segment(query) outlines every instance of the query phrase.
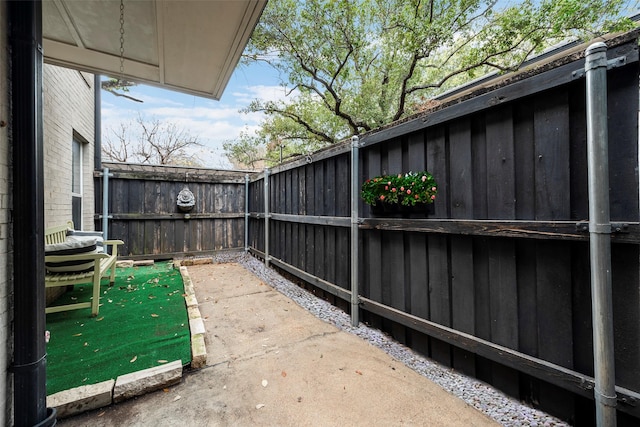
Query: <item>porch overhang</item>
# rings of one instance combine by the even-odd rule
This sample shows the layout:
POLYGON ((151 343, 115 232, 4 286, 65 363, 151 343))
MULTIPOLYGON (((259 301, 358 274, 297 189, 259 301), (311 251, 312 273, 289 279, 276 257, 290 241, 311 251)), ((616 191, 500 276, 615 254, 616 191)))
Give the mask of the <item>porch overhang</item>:
POLYGON ((52 64, 147 84, 218 100, 221 96, 257 22, 266 4, 266 0, 199 1, 195 0, 124 0, 124 52, 123 71, 121 75, 120 10, 120 0, 77 1, 71 0, 44 0, 43 5, 43 46, 45 62, 52 64))

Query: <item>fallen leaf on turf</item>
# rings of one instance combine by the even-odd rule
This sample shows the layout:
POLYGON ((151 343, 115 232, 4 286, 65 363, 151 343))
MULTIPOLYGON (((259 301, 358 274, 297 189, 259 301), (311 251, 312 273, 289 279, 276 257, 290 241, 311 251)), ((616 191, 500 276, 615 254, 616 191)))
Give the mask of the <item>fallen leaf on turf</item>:
POLYGON ((256 407, 256 409, 260 409, 266 406, 267 405, 260 403, 262 404, 257 404, 256 407))
POLYGON ((130 361, 130 363, 132 363, 136 361, 137 360, 137 356, 134 356, 130 361))
POLYGON ((75 337, 77 337, 82 335, 82 333, 78 333, 73 335, 75 337))
POLYGON ((159 363, 166 363, 169 361, 165 360, 161 359, 161 360, 156 361, 159 363))
POLYGON ((86 342, 82 345, 87 346, 88 346, 88 342, 86 342))
POLYGON ((269 382, 265 379, 262 380, 262 385, 263 387, 267 387, 268 383, 269 382))
POLYGON ((282 377, 286 377, 287 375, 288 374, 284 371, 281 372, 282 377))
POLYGON ((96 321, 102 321, 104 319, 104 315, 103 317, 97 318, 96 321))
POLYGON ((182 398, 180 397, 182 396, 177 395, 179 396, 176 396, 173 400, 174 402, 182 398))
POLYGON ((156 318, 160 316, 157 314, 153 314, 155 313, 151 314, 151 318, 152 317, 156 318))

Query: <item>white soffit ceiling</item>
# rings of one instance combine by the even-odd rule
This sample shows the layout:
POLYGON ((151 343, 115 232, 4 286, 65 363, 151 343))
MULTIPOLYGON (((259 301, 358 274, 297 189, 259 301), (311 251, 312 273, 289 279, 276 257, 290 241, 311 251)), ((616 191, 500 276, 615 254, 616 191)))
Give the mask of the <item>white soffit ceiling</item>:
MULTIPOLYGON (((124 0, 124 78, 130 80, 215 99, 219 99, 231 75, 266 4, 266 0, 211 0, 207 1, 187 0, 124 0)), ((120 0, 44 0, 43 5, 43 39, 44 59, 47 63, 120 78, 120 0)))

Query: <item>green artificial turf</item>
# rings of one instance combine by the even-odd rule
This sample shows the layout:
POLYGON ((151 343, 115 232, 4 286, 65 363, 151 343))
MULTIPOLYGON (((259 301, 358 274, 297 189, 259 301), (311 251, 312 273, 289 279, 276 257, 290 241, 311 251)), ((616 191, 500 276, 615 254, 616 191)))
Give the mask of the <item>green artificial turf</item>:
MULTIPOLYGON (((116 269, 115 286, 109 287, 105 279, 101 288, 101 303, 99 315, 93 319, 90 309, 84 309, 48 314, 46 318, 47 329, 50 333, 50 340, 47 346, 47 395, 64 390, 116 378, 121 375, 149 368, 180 359, 183 365, 190 363, 190 337, 188 317, 184 299, 184 287, 180 272, 169 261, 149 266, 116 269)), ((63 295, 53 305, 91 300, 91 286, 76 285, 74 290, 63 295)))

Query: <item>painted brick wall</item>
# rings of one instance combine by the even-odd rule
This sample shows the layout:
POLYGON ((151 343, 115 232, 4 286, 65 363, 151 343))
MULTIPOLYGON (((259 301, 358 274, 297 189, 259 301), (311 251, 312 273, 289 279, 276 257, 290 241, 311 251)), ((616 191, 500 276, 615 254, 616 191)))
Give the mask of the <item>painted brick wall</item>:
POLYGON ((45 218, 45 227, 63 224, 72 219, 71 209, 72 159, 72 144, 74 133, 87 143, 83 145, 83 221, 82 228, 86 230, 94 230, 94 201, 93 180, 94 156, 94 76, 90 74, 46 64, 43 71, 44 133, 45 218))
MULTIPOLYGON (((11 220, 10 213, 11 205, 11 172, 9 161, 11 157, 9 149, 9 126, 4 126, 0 123, 0 368, 0 425, 11 425, 11 413, 13 392, 11 387, 7 370, 11 360, 13 342, 11 334, 11 315, 8 309, 10 305, 12 286, 12 273, 10 269, 12 256, 10 240, 11 220)), ((9 123, 9 113, 10 95, 9 88, 8 39, 6 28, 8 28, 7 3, 3 1, 0 4, 0 66, 0 122, 9 123)))

